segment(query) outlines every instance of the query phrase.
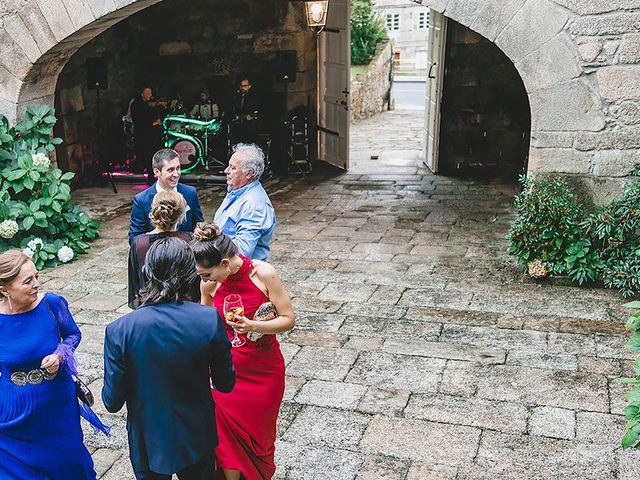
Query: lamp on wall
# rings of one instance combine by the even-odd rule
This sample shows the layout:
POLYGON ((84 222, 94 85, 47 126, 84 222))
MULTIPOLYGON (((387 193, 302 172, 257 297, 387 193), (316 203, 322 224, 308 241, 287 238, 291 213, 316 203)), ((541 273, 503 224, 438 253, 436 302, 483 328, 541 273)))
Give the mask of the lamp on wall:
POLYGON ((307 25, 314 33, 318 34, 326 27, 328 6, 329 0, 305 0, 305 14, 307 25))

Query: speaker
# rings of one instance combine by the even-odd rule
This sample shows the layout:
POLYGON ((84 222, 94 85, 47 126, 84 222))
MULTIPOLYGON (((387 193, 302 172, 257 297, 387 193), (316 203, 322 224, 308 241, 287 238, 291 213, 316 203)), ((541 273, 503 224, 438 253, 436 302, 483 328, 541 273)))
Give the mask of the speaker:
POLYGON ((283 50, 276 53, 275 69, 276 73, 276 81, 283 83, 291 83, 296 81, 297 63, 297 52, 294 50, 283 50))
POLYGON ((108 87, 107 64, 106 59, 102 57, 88 57, 85 64, 86 72, 87 88, 92 89, 107 89, 108 87))

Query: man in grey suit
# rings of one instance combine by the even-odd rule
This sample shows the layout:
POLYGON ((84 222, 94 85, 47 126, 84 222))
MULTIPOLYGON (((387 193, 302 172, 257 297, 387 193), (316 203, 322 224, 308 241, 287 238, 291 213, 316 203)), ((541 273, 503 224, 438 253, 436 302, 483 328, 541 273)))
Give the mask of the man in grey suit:
POLYGON ((105 376, 102 397, 108 412, 117 412, 127 403, 127 425, 131 463, 138 480, 169 480, 174 472, 182 480, 212 480, 214 473, 214 450, 218 442, 210 381, 219 392, 230 392, 235 384, 235 374, 231 359, 231 346, 222 323, 215 309, 188 301, 189 292, 196 276, 194 255, 187 243, 175 236, 157 240, 148 251, 143 271, 148 280, 142 306, 137 310, 125 315, 107 326, 104 349, 105 376))

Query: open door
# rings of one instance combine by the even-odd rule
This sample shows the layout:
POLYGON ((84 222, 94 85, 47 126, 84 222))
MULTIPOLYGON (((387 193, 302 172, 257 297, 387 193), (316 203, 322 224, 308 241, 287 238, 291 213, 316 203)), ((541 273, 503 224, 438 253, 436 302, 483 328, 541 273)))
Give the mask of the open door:
POLYGON ((434 173, 438 172, 439 139, 440 127, 442 91, 444 71, 447 20, 445 16, 438 12, 431 10, 429 15, 427 63, 429 67, 426 89, 425 110, 425 121, 423 131, 426 150, 424 164, 434 173))
POLYGON ((349 113, 350 59, 350 0, 332 0, 329 5, 326 26, 319 36, 318 69, 319 88, 318 135, 319 159, 346 170, 349 164, 349 127, 350 117, 349 113))

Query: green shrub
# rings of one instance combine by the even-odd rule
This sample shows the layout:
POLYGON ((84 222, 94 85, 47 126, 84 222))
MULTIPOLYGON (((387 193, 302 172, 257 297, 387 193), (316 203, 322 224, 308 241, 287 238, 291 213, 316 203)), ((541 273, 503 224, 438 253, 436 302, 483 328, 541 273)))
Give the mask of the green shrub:
POLYGON ((524 191, 514 200, 517 216, 508 236, 510 242, 509 253, 517 257, 522 268, 533 276, 541 277, 545 274, 553 276, 566 275, 579 284, 600 279, 607 288, 616 288, 626 297, 640 293, 640 178, 634 178, 625 188, 622 195, 594 212, 590 212, 578 202, 570 187, 562 178, 539 174, 535 179, 521 179, 524 191))
POLYGON ((4 116, 0 116, 0 251, 12 248, 19 248, 32 257, 38 269, 65 263, 91 248, 88 242, 97 237, 99 223, 71 203, 70 182, 74 175, 71 171, 63 174, 59 168, 51 168, 51 162, 47 154, 53 150, 55 145, 61 143, 61 139, 52 138, 52 128, 56 121, 53 109, 47 106, 29 106, 24 120, 12 127, 4 116))
POLYGON ((603 264, 601 275, 606 286, 610 288, 616 288, 622 292, 624 296, 630 296, 640 291, 640 240, 638 235, 640 206, 640 183, 637 179, 625 187, 623 195, 602 208, 584 222, 583 227, 592 240, 595 248, 599 251, 603 264))
MULTIPOLYGON (((633 378, 623 378, 617 379, 618 383, 632 384, 634 387, 623 396, 628 403, 624 410, 624 412, 627 422, 624 435, 620 443, 624 449, 631 448, 640 449, 640 357, 635 361, 635 372, 636 376, 633 378)), ((640 309, 640 302, 636 301, 625 304, 624 307, 636 309, 636 312, 630 317, 626 323, 626 328, 631 331, 632 335, 626 347, 632 352, 640 354, 640 309)))
POLYGON ((515 204, 517 217, 509 233, 511 243, 508 252, 517 257, 522 268, 526 270, 531 262, 538 260, 544 265, 549 275, 566 275, 581 284, 589 280, 594 280, 601 265, 597 252, 593 247, 581 224, 586 214, 563 178, 538 176, 538 178, 521 178, 523 189, 522 193, 516 197, 515 204))
POLYGON ((372 0, 351 0, 351 63, 355 65, 368 65, 374 56, 377 46, 386 36, 386 28, 378 16, 373 7, 374 4, 372 0))

